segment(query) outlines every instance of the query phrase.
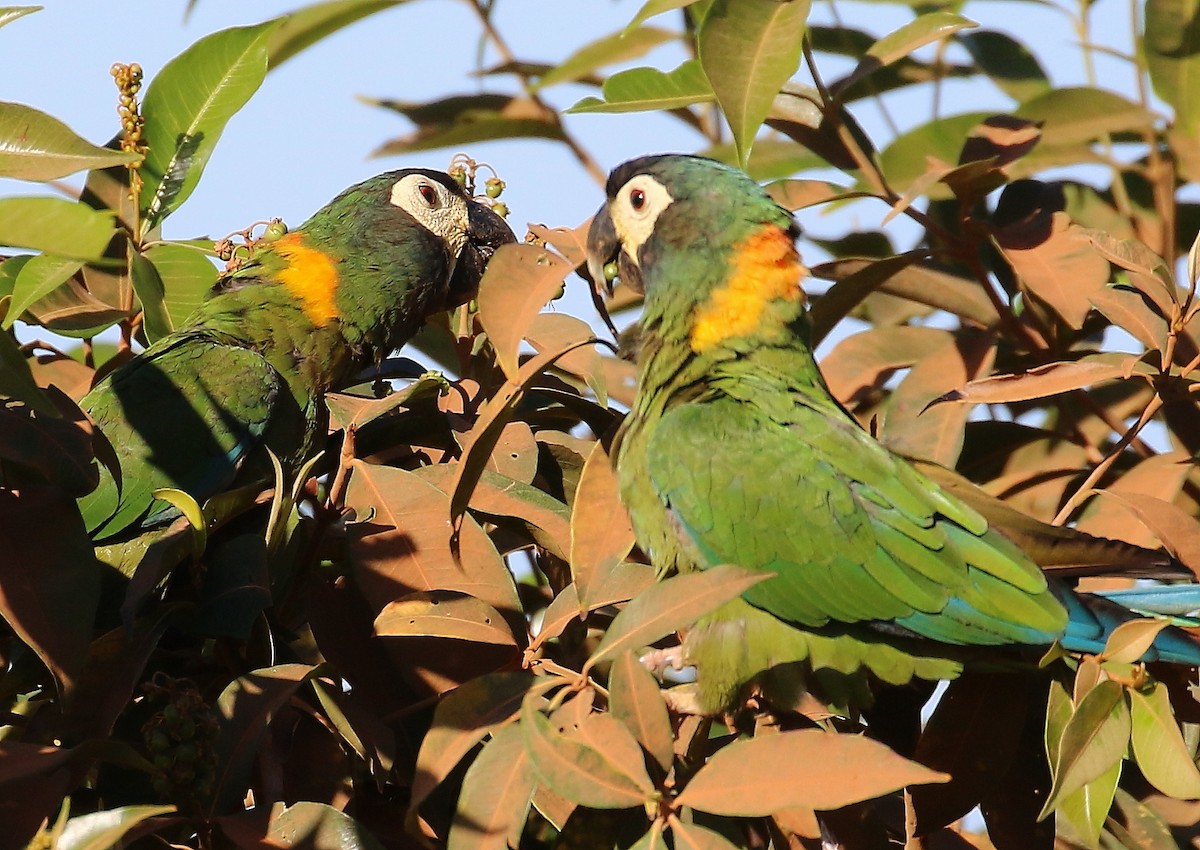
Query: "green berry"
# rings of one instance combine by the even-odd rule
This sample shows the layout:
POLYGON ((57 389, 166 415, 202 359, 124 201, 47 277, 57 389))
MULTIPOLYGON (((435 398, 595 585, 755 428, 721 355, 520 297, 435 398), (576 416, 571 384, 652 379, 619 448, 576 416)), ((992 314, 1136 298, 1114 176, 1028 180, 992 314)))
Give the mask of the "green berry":
POLYGON ((491 208, 494 213, 502 218, 506 218, 509 214, 509 210, 506 204, 500 200, 492 204, 491 208))
POLYGON ((149 749, 156 753, 162 753, 168 750, 171 746, 171 741, 168 735, 162 730, 155 730, 150 735, 147 742, 149 749))
POLYGON ((618 269, 618 265, 616 261, 612 261, 605 264, 603 268, 604 280, 610 283, 617 278, 619 273, 618 269))
POLYGON ((485 183, 485 191, 488 197, 494 199, 498 198, 502 193, 506 187, 506 183, 497 177, 490 177, 485 183))
POLYGON ((267 242, 273 242, 277 240, 288 233, 288 226, 281 220, 273 220, 266 228, 262 236, 262 241, 267 242))

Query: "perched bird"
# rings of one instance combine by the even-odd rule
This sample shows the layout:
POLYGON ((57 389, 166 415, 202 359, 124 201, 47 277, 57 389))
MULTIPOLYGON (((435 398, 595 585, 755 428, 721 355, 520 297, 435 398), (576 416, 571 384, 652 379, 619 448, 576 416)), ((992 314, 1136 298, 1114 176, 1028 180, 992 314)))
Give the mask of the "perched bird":
POLYGON ((231 487, 272 478, 268 450, 293 472, 324 438, 327 420, 324 393, 347 385, 357 373, 407 342, 429 315, 472 298, 491 253, 516 237, 500 217, 468 196, 446 173, 421 169, 387 172, 346 189, 296 230, 260 247, 249 262, 224 276, 184 327, 166 336, 97 384, 80 403, 115 450, 120 479, 106 475, 96 490, 79 501, 87 527, 96 543, 129 538, 179 516, 177 508, 152 496, 155 488, 181 488, 200 503, 231 487))
MULTIPOLYGON (((588 265, 595 281, 615 259, 621 281, 645 292, 637 356, 640 386, 614 445, 614 463, 638 541, 661 574, 730 564, 774 574, 695 624, 683 637, 682 660, 696 666, 699 708, 709 713, 733 708, 752 681, 776 704, 788 705, 809 689, 840 705, 868 702, 870 678, 894 684, 955 677, 973 647, 1047 646, 1058 640, 1071 650, 1099 652, 1114 623, 1136 616, 1106 600, 1076 595, 1044 572, 976 510, 869 436, 831 396, 811 352, 795 221, 745 173, 714 161, 679 154, 638 158, 615 168, 587 237, 588 265)), ((1145 658, 1200 664, 1200 646, 1181 631, 1167 629, 1145 658)))

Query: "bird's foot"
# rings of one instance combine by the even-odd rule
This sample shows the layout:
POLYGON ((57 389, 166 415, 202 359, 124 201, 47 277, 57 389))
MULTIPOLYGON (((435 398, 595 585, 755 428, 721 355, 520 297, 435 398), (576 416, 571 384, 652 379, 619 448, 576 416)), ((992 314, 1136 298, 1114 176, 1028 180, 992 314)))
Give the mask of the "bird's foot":
POLYGON ((683 659, 681 646, 675 646, 665 649, 654 649, 644 654, 639 660, 644 667, 661 680, 668 669, 678 671, 687 666, 683 659))

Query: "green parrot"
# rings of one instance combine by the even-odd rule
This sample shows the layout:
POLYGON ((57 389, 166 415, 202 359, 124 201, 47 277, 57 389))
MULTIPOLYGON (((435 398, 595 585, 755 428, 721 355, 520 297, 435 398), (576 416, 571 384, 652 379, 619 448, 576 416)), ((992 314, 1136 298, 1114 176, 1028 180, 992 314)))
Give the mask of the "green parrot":
MULTIPOLYGON (((790 706, 807 690, 839 705, 867 705, 871 680, 894 684, 954 677, 982 647, 1046 647, 1057 641, 1072 651, 1099 652, 1114 625, 1135 615, 1113 602, 1075 594, 1044 571, 977 511, 867 434, 829 393, 811 351, 795 221, 743 172, 715 161, 680 154, 637 158, 614 169, 607 182, 607 199, 591 224, 587 242, 589 271, 597 282, 614 259, 622 282, 645 293, 637 349, 639 389, 612 448, 619 484, 639 542, 661 575, 729 564, 774 574, 692 626, 682 638, 682 661, 696 666, 698 707, 707 714, 734 708, 753 684, 775 705, 790 706)), ((1167 629, 1144 658, 1200 665, 1200 645, 1180 630, 1167 629)))
POLYGON ((102 380, 82 399, 81 406, 114 449, 120 478, 105 474, 98 488, 79 502, 88 529, 97 545, 137 536, 179 517, 179 510, 151 495, 156 488, 180 488, 200 503, 229 488, 273 478, 268 449, 292 472, 325 438, 327 420, 324 393, 346 386, 355 375, 409 340, 429 315, 472 298, 488 259, 500 245, 516 240, 508 225, 490 209, 474 201, 445 173, 418 168, 384 173, 344 190, 298 229, 259 248, 249 262, 223 276, 187 323, 102 380))

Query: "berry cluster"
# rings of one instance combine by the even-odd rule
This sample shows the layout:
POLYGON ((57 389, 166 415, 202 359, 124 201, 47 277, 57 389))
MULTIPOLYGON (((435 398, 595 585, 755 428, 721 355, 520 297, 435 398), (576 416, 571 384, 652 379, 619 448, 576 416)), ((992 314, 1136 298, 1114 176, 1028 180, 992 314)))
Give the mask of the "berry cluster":
MULTIPOLYGON (((143 76, 142 67, 136 63, 129 64, 115 63, 110 70, 119 91, 119 102, 117 110, 120 117, 122 130, 121 147, 126 152, 142 155, 147 151, 142 141, 142 133, 144 126, 144 119, 140 112, 137 95, 140 90, 143 76)), ((131 179, 131 193, 136 195, 142 185, 138 170, 142 162, 138 160, 129 164, 131 179)))
POLYGON ((142 727, 143 740, 156 770, 152 783, 157 795, 182 807, 207 801, 213 794, 217 761, 215 746, 219 731, 217 716, 213 709, 203 698, 193 682, 158 675, 153 682, 146 685, 148 698, 166 703, 142 727))

